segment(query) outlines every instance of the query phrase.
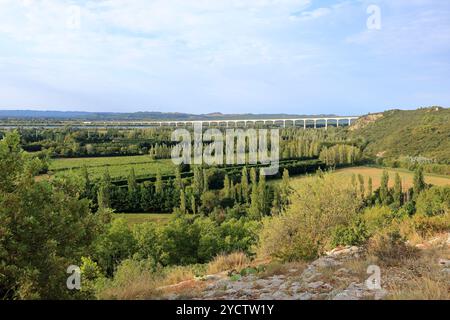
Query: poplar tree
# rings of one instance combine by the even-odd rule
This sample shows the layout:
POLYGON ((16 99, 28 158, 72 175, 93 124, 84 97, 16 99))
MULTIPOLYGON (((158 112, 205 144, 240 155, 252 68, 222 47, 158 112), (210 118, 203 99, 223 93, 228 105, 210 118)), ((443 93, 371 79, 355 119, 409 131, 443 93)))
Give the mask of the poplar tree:
POLYGON ((186 202, 185 193, 183 189, 181 189, 180 192, 180 204, 179 208, 181 213, 186 213, 186 202))
POLYGON ((97 195, 97 201, 99 209, 106 209, 111 207, 110 195, 112 186, 111 181, 111 180, 108 169, 106 169, 102 177, 97 195))
POLYGON ((423 169, 420 165, 415 171, 413 181, 413 189, 414 197, 416 198, 420 193, 422 191, 425 189, 426 185, 424 180, 423 169))
POLYGON ((379 194, 380 196, 380 202, 383 204, 387 204, 388 200, 388 195, 389 191, 388 187, 389 179, 389 175, 387 171, 385 169, 382 174, 379 194))
POLYGON ((207 171, 205 170, 207 169, 203 169, 202 173, 203 177, 203 192, 207 192, 209 189, 209 176, 207 171))
POLYGON ((196 214, 197 210, 196 204, 196 200, 194 195, 192 195, 191 198, 191 210, 193 214, 196 214))
POLYGON ((228 174, 226 174, 224 180, 223 193, 225 198, 229 198, 231 195, 231 189, 230 180, 228 174))
POLYGON ((175 176, 175 188, 177 191, 178 192, 183 189, 183 182, 181 176, 181 171, 180 166, 178 166, 176 167, 175 176))
POLYGON ((249 194, 249 188, 248 175, 247 168, 245 165, 243 169, 242 168, 241 186, 243 200, 246 202, 248 202, 249 194))
POLYGON ((203 176, 200 167, 196 166, 195 168, 194 166, 194 174, 192 183, 193 191, 196 196, 199 196, 203 190, 203 176))
POLYGON ((279 201, 282 208, 284 209, 290 204, 290 200, 289 198, 291 194, 292 190, 290 184, 289 170, 285 169, 284 168, 283 172, 281 185, 279 190, 276 192, 280 198, 279 201))
POLYGON ((260 215, 265 215, 268 211, 267 199, 268 197, 266 187, 266 182, 265 175, 261 174, 260 174, 259 178, 258 187, 258 195, 259 201, 258 199, 260 215))
POLYGON ((393 199, 396 206, 399 207, 402 205, 402 184, 400 175, 397 173, 396 172, 394 185, 393 192, 393 199))
POLYGON ((360 174, 358 174, 359 188, 361 198, 364 198, 365 194, 365 184, 364 177, 360 174))
POLYGON ((373 186, 372 177, 369 177, 368 182, 368 187, 367 194, 369 198, 371 198, 373 193, 373 186))
POLYGON ((161 174, 160 170, 158 170, 156 175, 155 188, 155 192, 158 196, 162 195, 163 191, 163 183, 161 174))

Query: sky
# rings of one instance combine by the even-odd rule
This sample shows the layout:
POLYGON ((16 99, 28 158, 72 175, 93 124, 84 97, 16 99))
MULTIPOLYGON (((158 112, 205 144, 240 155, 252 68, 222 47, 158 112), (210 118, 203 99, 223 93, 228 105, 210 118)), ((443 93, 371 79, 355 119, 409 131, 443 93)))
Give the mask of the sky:
POLYGON ((450 103, 450 0, 339 0, 335 1, 301 0, 0 0, 0 110, 13 109, 129 112, 144 111, 203 113, 272 113, 357 115, 395 108, 406 109, 436 105, 448 107, 450 103))

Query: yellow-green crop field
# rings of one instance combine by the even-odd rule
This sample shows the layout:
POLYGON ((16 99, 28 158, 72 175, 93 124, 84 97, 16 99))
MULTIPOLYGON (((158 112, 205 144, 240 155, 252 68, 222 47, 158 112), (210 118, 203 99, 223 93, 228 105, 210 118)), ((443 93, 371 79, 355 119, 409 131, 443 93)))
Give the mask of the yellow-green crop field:
MULTIPOLYGON (((373 188, 375 189, 380 186, 381 176, 383 172, 384 168, 378 168, 361 166, 359 167, 351 167, 337 170, 332 173, 334 174, 349 179, 354 174, 356 175, 361 174, 366 182, 366 184, 370 176, 372 179, 373 188)), ((403 169, 392 169, 388 168, 390 169, 386 169, 390 177, 389 182, 390 187, 392 187, 394 183, 395 174, 398 172, 402 180, 402 184, 404 189, 406 189, 412 186, 414 173, 403 169)), ((429 184, 437 185, 439 186, 450 185, 450 176, 441 176, 429 174, 424 173, 425 182, 429 184)), ((300 176, 298 177, 294 177, 291 179, 292 183, 292 187, 295 189, 296 185, 300 184, 303 178, 307 180, 308 176, 300 176)))
POLYGON ((52 160, 49 169, 50 172, 57 176, 63 175, 70 172, 75 173, 80 173, 83 166, 87 167, 90 177, 94 179, 102 176, 107 168, 112 179, 126 179, 133 167, 137 178, 142 177, 146 177, 157 174, 158 169, 162 175, 175 173, 175 166, 170 159, 155 160, 146 155, 141 156, 102 157, 101 157, 89 158, 80 158, 58 159, 52 160))
POLYGON ((153 213, 116 213, 115 215, 114 213, 114 218, 121 218, 125 219, 130 226, 141 223, 149 222, 162 223, 162 224, 167 223, 170 218, 173 214, 153 213))

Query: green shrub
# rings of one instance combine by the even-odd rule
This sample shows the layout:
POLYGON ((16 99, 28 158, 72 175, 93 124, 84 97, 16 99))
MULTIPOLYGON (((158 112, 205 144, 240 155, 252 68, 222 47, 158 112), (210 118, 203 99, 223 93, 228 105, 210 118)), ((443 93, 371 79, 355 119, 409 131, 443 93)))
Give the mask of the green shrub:
POLYGON ((326 250, 330 242, 333 231, 338 226, 346 226, 357 215, 362 202, 361 198, 356 196, 356 192, 349 182, 330 174, 325 174, 321 176, 302 181, 303 185, 296 191, 297 198, 292 199, 292 204, 286 213, 272 218, 265 219, 260 236, 260 244, 259 253, 263 256, 269 256, 283 260, 291 261, 300 259, 305 260, 313 259, 326 250))
POLYGON ((382 264, 390 266, 398 265, 402 264, 402 260, 415 257, 417 254, 417 249, 413 247, 406 244, 403 238, 398 230, 387 230, 375 234, 370 240, 367 249, 368 254, 376 257, 382 264))
POLYGON ((417 198, 416 203, 416 207, 418 215, 419 214, 430 216, 441 215, 448 211, 450 207, 450 187, 446 186, 442 187, 434 186, 421 192, 417 198))
POLYGON ((340 245, 359 245, 367 240, 367 229, 363 220, 357 219, 349 226, 338 226, 333 230, 331 238, 331 243, 330 243, 332 247, 336 247, 340 245))
POLYGON ((126 219, 114 219, 111 223, 109 229, 96 240, 95 247, 95 257, 101 267, 107 275, 112 275, 115 269, 120 262, 131 257, 136 251, 136 241, 131 230, 129 228, 126 219))
POLYGON ((390 226, 395 216, 391 209, 387 206, 383 206, 377 205, 377 206, 366 208, 363 214, 362 218, 367 229, 368 234, 373 234, 379 230, 385 229, 386 227, 390 226))

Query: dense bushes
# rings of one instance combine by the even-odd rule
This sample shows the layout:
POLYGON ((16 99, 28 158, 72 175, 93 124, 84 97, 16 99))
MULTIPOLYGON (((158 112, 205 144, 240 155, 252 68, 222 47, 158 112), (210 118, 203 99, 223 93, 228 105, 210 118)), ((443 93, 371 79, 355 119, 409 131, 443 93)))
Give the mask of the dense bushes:
POLYGON ((90 212, 88 200, 78 200, 83 188, 77 180, 36 181, 34 175, 40 169, 40 161, 26 156, 19 147, 19 136, 14 133, 7 135, 0 143, 0 299, 61 299, 81 296, 68 290, 66 286, 66 270, 68 266, 79 263, 82 256, 89 254, 92 242, 102 230, 102 214, 94 215, 90 212))
POLYGON ((404 193, 398 175, 393 188, 389 188, 386 172, 382 176, 380 188, 371 194, 359 189, 355 177, 351 181, 339 180, 332 174, 322 174, 301 180, 302 184, 296 191, 292 206, 282 215, 265 218, 260 238, 260 254, 283 260, 312 259, 330 248, 342 245, 368 245, 370 253, 387 263, 393 263, 392 259, 413 253, 405 245, 406 240, 417 243, 436 233, 448 231, 450 227, 450 217, 449 208, 450 196, 449 187, 428 186, 424 183, 422 171, 416 170, 413 187, 404 193))
POLYGON ((444 213, 450 209, 450 187, 442 187, 434 186, 429 189, 425 190, 417 197, 416 204, 417 213, 422 215, 433 216, 440 215, 444 213))
POLYGON ((362 204, 361 198, 356 196, 356 191, 351 185, 340 180, 330 174, 325 174, 319 177, 304 180, 304 184, 297 190, 295 204, 290 207, 286 213, 279 216, 267 219, 262 230, 260 242, 261 254, 283 259, 283 260, 310 259, 321 253, 329 246, 333 232, 338 226, 348 226, 357 213, 362 204))
POLYGON ((97 241, 94 257, 106 274, 111 276, 121 261, 131 258, 149 261, 155 270, 158 266, 187 265, 207 262, 220 253, 229 253, 239 251, 251 256, 258 238, 259 223, 252 220, 232 218, 219 223, 210 218, 198 215, 177 214, 165 225, 159 225, 152 223, 145 223, 137 225, 131 230, 122 219, 114 220, 106 232, 97 241))

